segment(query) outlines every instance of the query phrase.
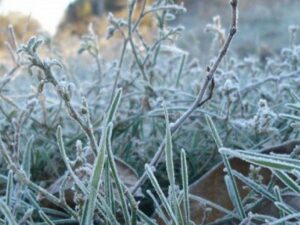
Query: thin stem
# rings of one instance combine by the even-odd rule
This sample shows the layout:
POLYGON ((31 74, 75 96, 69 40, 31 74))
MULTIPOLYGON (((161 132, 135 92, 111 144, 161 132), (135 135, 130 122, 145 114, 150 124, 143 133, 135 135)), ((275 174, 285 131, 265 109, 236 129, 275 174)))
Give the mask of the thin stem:
POLYGON ((59 83, 54 76, 52 72, 50 67, 46 63, 42 62, 38 55, 35 54, 31 60, 33 66, 35 66, 41 69, 44 73, 47 80, 54 86, 57 93, 61 98, 64 102, 70 117, 76 121, 85 133, 89 141, 92 150, 95 155, 97 155, 97 149, 98 149, 95 136, 93 130, 87 125, 86 125, 72 105, 70 101, 70 97, 60 88, 59 87, 59 83))
POLYGON ((108 107, 110 106, 112 102, 115 95, 116 90, 117 88, 118 82, 120 75, 121 71, 125 56, 126 48, 127 48, 128 40, 126 39, 124 39, 122 50, 118 66, 115 80, 114 82, 111 96, 108 107))
MULTIPOLYGON (((231 0, 232 14, 232 19, 230 31, 226 40, 223 46, 220 51, 216 60, 206 76, 205 82, 204 83, 194 102, 187 111, 180 116, 170 128, 171 130, 171 134, 175 133, 183 124, 186 120, 195 110, 197 108, 203 105, 208 99, 202 101, 207 89, 208 89, 210 83, 213 79, 213 77, 220 63, 226 54, 230 44, 233 38, 237 31, 237 0, 231 0)), ((163 140, 160 145, 154 156, 148 165, 151 167, 155 167, 158 163, 163 153, 164 148, 165 144, 165 140, 163 140)), ((132 193, 136 193, 139 187, 146 181, 147 177, 146 171, 143 174, 132 189, 132 193)))

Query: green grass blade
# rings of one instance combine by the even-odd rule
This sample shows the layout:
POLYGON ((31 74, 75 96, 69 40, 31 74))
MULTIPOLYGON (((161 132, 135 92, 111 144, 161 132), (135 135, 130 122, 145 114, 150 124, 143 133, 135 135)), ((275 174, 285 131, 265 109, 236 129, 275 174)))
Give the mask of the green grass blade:
POLYGON ((177 76, 176 81, 176 88, 180 87, 179 86, 181 76, 185 65, 187 54, 183 54, 181 57, 180 61, 180 65, 179 67, 177 76))
MULTIPOLYGON (((274 187, 274 191, 276 198, 276 200, 279 202, 283 202, 280 191, 279 187, 277 185, 274 187)), ((285 212, 283 210, 279 209, 279 213, 281 218, 285 216, 285 212)), ((286 225, 285 221, 284 221, 280 224, 282 225, 286 225)))
POLYGON ((106 203, 105 199, 100 198, 100 200, 98 196, 98 201, 96 203, 97 207, 102 213, 102 215, 106 217, 106 218, 110 223, 110 225, 120 225, 118 221, 117 220, 116 216, 114 214, 114 212, 113 212, 111 207, 106 203))
POLYGON ((294 115, 286 114, 282 114, 284 113, 280 114, 279 113, 279 117, 284 118, 282 119, 287 119, 295 121, 299 121, 298 122, 300 121, 300 117, 294 115))
POLYGON ((114 120, 115 116, 116 113, 119 106, 122 95, 122 89, 118 89, 116 94, 108 111, 107 116, 106 123, 108 124, 114 120))
POLYGON ((108 129, 107 142, 106 140, 107 146, 107 153, 110 166, 117 188, 119 195, 120 195, 121 205, 122 210, 126 225, 130 225, 130 216, 127 203, 126 201, 125 192, 123 185, 120 178, 119 177, 116 165, 114 159, 111 144, 112 129, 112 125, 111 122, 108 129))
POLYGON ((189 225, 190 223, 190 210, 189 197, 188 178, 188 172, 186 156, 184 149, 182 149, 181 152, 181 175, 182 179, 183 195, 184 216, 184 221, 185 225, 189 225))
POLYGON ((166 216, 164 211, 163 210, 161 206, 153 194, 150 190, 148 190, 146 191, 149 196, 152 200, 155 207, 155 211, 157 215, 161 218, 164 223, 164 224, 168 224, 169 222, 168 218, 166 216))
MULTIPOLYGON (((174 171, 173 156, 172 143, 172 139, 169 121, 169 116, 167 111, 165 107, 164 106, 165 112, 166 129, 166 133, 165 137, 166 141, 165 147, 166 165, 167 173, 171 188, 172 194, 173 195, 175 194, 175 176, 174 171)), ((172 196, 173 199, 174 196, 172 196)))
POLYGON ((5 201, 8 207, 9 206, 10 206, 12 202, 13 188, 14 190, 13 179, 13 172, 10 170, 8 174, 6 188, 6 192, 5 201))
POLYGON ((101 181, 101 177, 103 169, 106 156, 105 154, 106 152, 106 145, 107 127, 105 127, 102 133, 101 139, 100 141, 98 154, 94 162, 92 176, 91 176, 88 189, 89 189, 89 194, 86 199, 84 204, 83 211, 81 218, 80 224, 83 225, 89 224, 93 224, 93 219, 95 208, 97 196, 99 189, 101 181))
POLYGON ((45 222, 47 225, 55 225, 55 223, 51 221, 51 219, 41 210, 38 211, 38 212, 41 217, 45 222))
POLYGON ((153 186, 159 197, 162 202, 162 203, 171 219, 176 225, 178 225, 178 222, 176 217, 172 210, 172 208, 169 203, 162 190, 159 184, 156 179, 152 170, 148 164, 146 164, 145 167, 146 172, 153 186))
POLYGON ((238 215, 236 215, 231 211, 227 209, 222 206, 215 203, 211 201, 196 195, 191 194, 189 195, 190 199, 197 201, 204 205, 206 205, 219 211, 227 215, 229 215, 237 219, 239 218, 238 215))
POLYGON ((269 222, 268 225, 278 225, 283 223, 281 222, 288 222, 288 221, 293 219, 298 218, 300 217, 300 213, 299 212, 297 213, 291 214, 276 220, 272 222, 269 222))
POLYGON ((89 192, 88 191, 84 184, 83 184, 74 172, 70 164, 70 160, 69 160, 65 150, 62 134, 62 130, 61 126, 58 126, 57 131, 57 141, 60 152, 64 162, 67 168, 67 169, 71 175, 74 180, 74 181, 79 188, 85 193, 89 192))
POLYGON ((296 110, 300 110, 300 104, 298 103, 293 103, 295 104, 289 103, 285 104, 286 107, 296 110))
POLYGON ((29 179, 31 175, 30 169, 31 171, 31 166, 32 152, 32 148, 34 140, 34 139, 33 135, 28 141, 23 154, 23 158, 21 167, 24 171, 26 174, 29 179))
POLYGON ((114 215, 116 211, 115 202, 113 191, 113 185, 110 173, 110 166, 108 161, 107 160, 105 167, 105 175, 104 179, 106 180, 104 182, 105 194, 106 192, 105 197, 106 203, 108 204, 112 211, 114 215))
MULTIPOLYGON (((274 203, 278 209, 282 210, 283 211, 287 214, 292 214, 297 213, 297 211, 289 206, 283 202, 274 202, 274 203)), ((300 217, 298 218, 299 220, 300 218, 300 217)))
POLYGON ((288 158, 288 157, 284 155, 280 156, 274 155, 270 155, 259 153, 250 152, 248 151, 234 150, 226 148, 221 148, 219 151, 220 153, 230 155, 241 159, 254 164, 264 167, 276 170, 280 170, 284 171, 291 172, 295 169, 296 170, 300 170, 300 161, 295 159, 288 158))
POLYGON ((224 146, 223 145, 223 144, 221 139, 213 122, 210 116, 206 115, 205 118, 207 123, 209 127, 214 140, 218 148, 218 149, 224 146))
POLYGON ((175 176, 173 158, 172 139, 169 121, 169 116, 166 107, 164 106, 165 119, 166 123, 166 133, 165 138, 166 142, 164 150, 165 152, 166 167, 168 178, 170 185, 170 197, 169 195, 170 202, 173 212, 175 212, 178 221, 179 219, 180 221, 180 213, 177 209, 178 207, 178 203, 176 195, 176 191, 175 176))
POLYGON ((289 188, 297 193, 300 193, 300 187, 298 183, 294 180, 286 173, 284 171, 274 170, 272 172, 289 188))
POLYGON ((244 183, 254 191, 257 193, 261 194, 264 197, 270 200, 271 201, 275 201, 276 199, 274 195, 270 192, 269 192, 267 188, 266 188, 261 184, 259 184, 255 182, 249 178, 238 172, 234 170, 233 171, 233 175, 243 182, 244 183))
POLYGON ((224 178, 228 193, 232 203, 237 210, 239 214, 241 219, 246 217, 245 214, 245 212, 242 205, 241 201, 236 193, 236 188, 233 183, 232 180, 229 175, 225 175, 225 177, 224 178))
MULTIPOLYGON (((242 203, 234 176, 233 177, 231 166, 227 156, 221 153, 222 158, 226 169, 227 174, 228 172, 229 177, 225 179, 228 189, 229 187, 228 191, 230 191, 229 195, 234 202, 233 202, 239 214, 241 219, 242 219, 246 218, 246 214, 244 209, 242 203), (227 180, 230 179, 231 181, 227 180)), ((206 115, 205 117, 208 125, 210 129, 212 135, 219 150, 223 147, 223 144, 221 139, 212 120, 210 116, 206 115)))
POLYGON ((143 221, 146 222, 143 224, 152 225, 157 225, 157 223, 151 218, 150 218, 141 211, 139 209, 137 212, 138 217, 143 221))
POLYGON ((15 219, 12 213, 6 203, 4 202, 0 199, 0 212, 2 212, 2 213, 5 217, 6 221, 8 221, 8 224, 11 225, 18 225, 18 224, 15 219))

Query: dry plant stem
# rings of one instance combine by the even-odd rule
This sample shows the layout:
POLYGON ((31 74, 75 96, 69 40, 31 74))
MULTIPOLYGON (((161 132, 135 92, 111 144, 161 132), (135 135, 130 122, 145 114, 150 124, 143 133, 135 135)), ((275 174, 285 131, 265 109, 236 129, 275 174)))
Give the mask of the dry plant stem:
POLYGON ((125 55, 126 49, 128 42, 128 41, 126 38, 123 43, 122 51, 121 54, 118 66, 115 80, 113 86, 113 88, 111 96, 108 107, 109 108, 112 102, 115 95, 116 89, 117 89, 118 81, 120 76, 121 70, 123 63, 125 55))
POLYGON ((10 39, 11 39, 10 43, 15 50, 18 48, 18 44, 14 30, 13 25, 10 24, 8 27, 8 30, 10 35, 10 39))
POLYGON ((18 61, 15 55, 15 49, 13 49, 13 48, 9 42, 5 42, 5 46, 6 46, 9 53, 15 65, 18 65, 18 62, 16 61, 18 61))
POLYGON ((120 76, 121 70, 123 63, 127 46, 130 41, 129 39, 131 38, 132 32, 134 32, 137 27, 139 23, 143 18, 144 16, 144 12, 146 5, 147 0, 144 0, 144 1, 141 12, 137 21, 133 27, 132 29, 132 25, 131 21, 132 19, 132 8, 133 7, 129 8, 128 17, 128 36, 127 38, 125 34, 121 29, 120 31, 122 35, 124 38, 122 50, 118 66, 117 71, 116 77, 114 82, 113 87, 111 98, 109 102, 111 104, 112 101, 114 96, 115 96, 115 92, 117 88, 118 81, 120 76))
MULTIPOLYGON (((193 112, 197 108, 205 103, 208 99, 202 101, 207 89, 208 89, 210 83, 213 79, 214 74, 216 71, 220 63, 226 54, 230 44, 234 36, 237 31, 237 0, 233 0, 230 2, 232 9, 232 20, 229 34, 223 46, 220 51, 216 60, 211 68, 208 72, 204 83, 202 88, 198 94, 195 100, 189 109, 183 114, 171 125, 170 129, 172 134, 180 128, 185 121, 193 112)), ((165 144, 165 139, 160 145, 156 153, 149 164, 149 166, 156 166, 163 152, 165 144)), ((138 189, 145 181, 148 175, 144 172, 133 188, 131 193, 135 193, 138 189)))
POLYGON ((101 66, 100 58, 100 54, 99 53, 93 57, 95 57, 96 65, 97 63, 97 68, 99 76, 100 82, 101 82, 102 71, 101 66))
POLYGON ((14 137, 14 141, 13 146, 14 144, 14 157, 15 155, 14 159, 18 162, 19 162, 20 156, 20 152, 19 145, 21 132, 22 122, 23 122, 22 120, 24 116, 25 112, 26 111, 22 111, 18 119, 15 124, 14 137))
POLYGON ((71 104, 70 99, 66 97, 62 90, 58 88, 59 84, 52 73, 51 68, 43 63, 37 55, 36 57, 32 59, 32 64, 37 67, 41 69, 44 73, 47 80, 54 86, 56 90, 58 95, 62 98, 64 102, 70 117, 76 121, 80 126, 87 136, 92 150, 95 155, 97 155, 97 145, 93 130, 92 130, 90 126, 85 124, 84 122, 71 104))
POLYGON ((4 79, 7 78, 4 82, 3 83, 0 88, 0 92, 6 84, 10 82, 13 74, 20 68, 20 64, 19 63, 16 55, 15 54, 16 49, 17 51, 18 45, 14 31, 13 27, 14 26, 10 25, 8 27, 10 38, 11 39, 7 42, 5 42, 5 46, 6 46, 8 51, 11 56, 12 60, 14 64, 14 67, 5 74, 3 75, 4 79), (8 78, 6 77, 10 77, 8 78))
POLYGON ((132 16, 135 5, 135 3, 133 3, 129 6, 128 19, 128 40, 130 44, 132 51, 133 55, 138 66, 142 74, 145 81, 148 81, 147 77, 145 73, 144 67, 138 55, 138 53, 135 45, 133 40, 132 33, 132 16))
MULTIPOLYGON (((128 15, 128 29, 127 38, 126 36, 122 29, 118 29, 121 33, 124 39, 122 50, 118 66, 116 77, 113 86, 110 102, 111 103, 117 87, 125 55, 126 50, 128 43, 132 47, 132 51, 137 63, 145 81, 149 80, 148 79, 145 73, 144 66, 146 62, 150 56, 148 54, 142 62, 138 57, 134 43, 132 37, 132 33, 138 32, 137 31, 137 30, 140 24, 143 19, 147 14, 152 13, 156 11, 162 10, 164 8, 153 9, 155 10, 144 11, 146 10, 147 0, 144 0, 142 6, 141 11, 138 18, 134 24, 132 24, 132 19, 133 7, 134 5, 129 8, 128 15)), ((159 43, 164 40, 170 35, 174 32, 171 32, 173 31, 169 32, 157 41, 155 43, 151 48, 152 51, 157 47, 158 43, 159 43)))
POLYGON ((1 85, 0 86, 0 93, 4 88, 12 79, 14 74, 20 67, 20 65, 18 64, 15 66, 6 73, 3 76, 3 81, 1 85))
MULTIPOLYGON (((1 91, 4 86, 2 86, 4 85, 0 86, 0 99, 1 99, 19 111, 23 110, 22 109, 14 103, 14 101, 7 97, 3 95, 2 95, 1 91)), ((30 119, 36 124, 41 127, 44 125, 41 123, 31 115, 30 114, 30 119)), ((5 115, 9 115, 5 113, 3 109, 0 109, 5 115)), ((7 120, 11 120, 12 119, 8 116, 5 116, 9 119, 7 120)), ((6 85, 8 83, 7 81, 6 85)))
POLYGON ((13 107, 19 110, 20 110, 20 107, 16 105, 16 103, 14 101, 7 97, 3 95, 2 94, 0 91, 0 98, 7 103, 13 107))
POLYGON ((147 3, 147 0, 144 0, 143 3, 143 5, 142 5, 140 14, 134 25, 132 29, 132 32, 135 32, 136 28, 137 29, 145 15, 145 11, 147 3))
MULTIPOLYGON (((172 30, 168 32, 162 36, 149 48, 149 52, 151 52, 155 50, 156 49, 158 49, 162 41, 166 40, 169 36, 177 32, 177 29, 173 30, 172 30)), ((144 66, 147 62, 151 56, 151 54, 147 54, 143 61, 142 65, 144 66)))

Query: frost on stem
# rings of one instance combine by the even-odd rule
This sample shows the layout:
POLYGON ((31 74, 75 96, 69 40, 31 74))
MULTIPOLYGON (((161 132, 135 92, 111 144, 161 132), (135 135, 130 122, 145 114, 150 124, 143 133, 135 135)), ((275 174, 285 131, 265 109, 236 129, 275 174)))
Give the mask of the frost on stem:
POLYGON ((262 99, 260 99, 258 105, 259 108, 258 109, 257 113, 253 119, 253 123, 255 131, 259 134, 269 133, 277 130, 274 128, 273 127, 274 123, 277 118, 277 116, 269 107, 266 100, 262 99))
POLYGON ((248 120, 244 119, 238 119, 232 120, 232 123, 236 126, 241 129, 248 130, 248 131, 253 133, 262 135, 263 134, 277 134, 278 132, 277 128, 274 127, 274 123, 276 122, 277 118, 277 114, 272 111, 268 105, 267 101, 264 99, 260 99, 258 104, 258 108, 257 112, 254 117, 248 120))
POLYGON ((297 25, 290 25, 289 28, 290 44, 290 47, 293 47, 295 44, 296 39, 298 31, 299 31, 299 26, 297 25))
POLYGON ((226 37, 225 33, 225 29, 222 26, 221 18, 218 14, 217 16, 213 17, 213 23, 209 24, 206 25, 205 30, 206 32, 210 32, 214 33, 214 38, 211 45, 211 52, 214 53, 217 49, 218 48, 224 44, 226 37))
MULTIPOLYGON (((237 30, 237 0, 231 0, 232 12, 232 19, 229 33, 226 40, 225 40, 224 44, 220 50, 218 55, 216 59, 213 64, 207 72, 206 78, 203 85, 198 94, 195 100, 189 108, 176 120, 174 124, 171 128, 171 134, 172 134, 179 129, 190 115, 199 107, 200 107, 212 97, 212 93, 214 85, 214 75, 226 53, 233 38, 237 30), (208 97, 206 97, 206 92, 209 92, 208 97)), ((156 166, 159 161, 161 156, 162 156, 165 144, 165 139, 160 145, 154 156, 149 164, 151 166, 156 166)), ((141 177, 133 188, 131 193, 135 193, 138 189, 145 181, 147 177, 146 171, 141 177)))

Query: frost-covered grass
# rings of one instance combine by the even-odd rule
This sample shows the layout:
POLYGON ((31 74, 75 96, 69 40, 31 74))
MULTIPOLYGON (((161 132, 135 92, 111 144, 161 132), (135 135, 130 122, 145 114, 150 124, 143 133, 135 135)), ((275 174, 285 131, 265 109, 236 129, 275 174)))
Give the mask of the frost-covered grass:
POLYGON ((299 137, 299 103, 298 93, 300 85, 300 47, 296 45, 297 26, 288 27, 290 41, 280 54, 263 62, 255 57, 241 59, 235 58, 232 52, 226 53, 236 32, 236 0, 230 0, 232 21, 230 28, 222 28, 218 16, 206 28, 216 35, 211 46, 217 53, 207 66, 201 64, 186 51, 175 44, 184 30, 182 26, 174 27, 168 25, 177 15, 185 12, 185 8, 168 0, 157 0, 149 7, 140 2, 140 14, 135 21, 131 18, 138 2, 131 0, 128 4, 128 18, 117 18, 110 14, 108 20, 107 39, 119 34, 122 41, 118 58, 110 60, 103 59, 97 36, 91 24, 88 33, 84 36, 77 57, 64 59, 60 57, 51 44, 43 45, 43 39, 34 37, 25 44, 19 45, 10 27, 10 49, 14 66, 1 77, 0 88, 1 175, 0 224, 157 224, 149 209, 152 205, 164 224, 191 224, 188 185, 209 170, 217 162, 223 160, 226 170, 225 180, 229 195, 235 208, 232 212, 236 223, 253 224, 266 219, 272 223, 289 224, 292 219, 300 217, 281 197, 287 190, 297 194, 300 190, 297 178, 299 174, 298 148, 290 155, 268 155, 251 151, 299 137), (283 182, 284 188, 271 184, 268 189, 258 182, 231 169, 228 156, 235 156, 259 166, 268 168, 283 182), (242 179, 257 195, 251 196, 257 200, 265 197, 274 201, 280 212, 281 220, 271 216, 253 214, 240 196, 235 179, 242 179), (119 157, 136 170, 140 178, 134 184, 126 185, 120 174, 115 157, 119 157), (155 35, 149 42, 139 31, 139 25, 147 14, 152 14, 157 24, 155 35), (48 187, 61 177, 63 181, 59 193, 52 193, 48 187), (90 57, 88 65, 84 62, 83 57, 90 57), (72 187, 67 186, 72 179, 72 187), (45 52, 52 56, 48 59, 45 52))

